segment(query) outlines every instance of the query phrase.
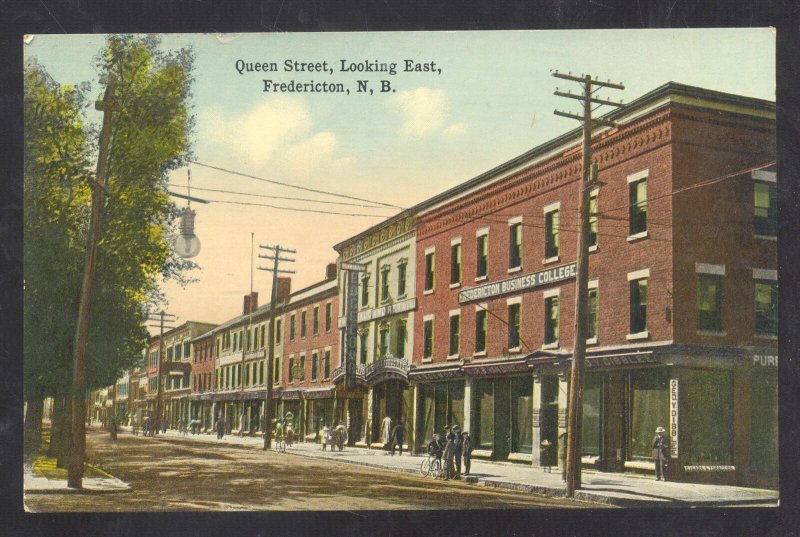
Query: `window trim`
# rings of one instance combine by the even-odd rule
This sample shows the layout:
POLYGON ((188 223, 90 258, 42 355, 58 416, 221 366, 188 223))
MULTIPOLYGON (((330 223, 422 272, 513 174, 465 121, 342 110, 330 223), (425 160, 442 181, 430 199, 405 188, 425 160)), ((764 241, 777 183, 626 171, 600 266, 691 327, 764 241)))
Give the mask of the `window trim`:
POLYGON ((448 351, 447 360, 458 359, 461 349, 461 310, 459 309, 449 310, 448 321, 448 351), (458 347, 455 354, 451 353, 452 349, 453 335, 452 331, 453 325, 453 318, 458 316, 458 347))
POLYGON ((435 291, 436 281, 435 273, 436 267, 436 249, 434 245, 425 249, 423 258, 424 262, 423 273, 423 295, 427 295, 431 294, 435 291), (431 260, 430 266, 431 282, 431 286, 427 288, 429 270, 428 263, 429 255, 431 260))
POLYGON ((435 314, 429 314, 424 316, 422 326, 423 330, 422 339, 422 362, 428 362, 432 361, 435 353, 435 314), (430 330, 431 350, 430 355, 426 355, 426 339, 425 328, 428 323, 430 323, 430 330))

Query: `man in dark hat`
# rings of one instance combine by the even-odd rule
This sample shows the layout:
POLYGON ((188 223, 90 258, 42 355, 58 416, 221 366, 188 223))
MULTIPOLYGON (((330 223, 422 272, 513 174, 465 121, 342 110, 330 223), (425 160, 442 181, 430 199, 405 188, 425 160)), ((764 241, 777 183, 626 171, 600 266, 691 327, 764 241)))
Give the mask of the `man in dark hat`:
POLYGON ((669 454, 669 441, 665 433, 665 429, 662 427, 656 427, 656 434, 653 440, 653 453, 655 464, 655 471, 657 480, 663 479, 665 482, 668 478, 669 454))
POLYGON ((455 477, 460 479, 461 473, 461 466, 463 450, 463 439, 459 425, 455 425, 453 428, 454 440, 454 449, 455 477))

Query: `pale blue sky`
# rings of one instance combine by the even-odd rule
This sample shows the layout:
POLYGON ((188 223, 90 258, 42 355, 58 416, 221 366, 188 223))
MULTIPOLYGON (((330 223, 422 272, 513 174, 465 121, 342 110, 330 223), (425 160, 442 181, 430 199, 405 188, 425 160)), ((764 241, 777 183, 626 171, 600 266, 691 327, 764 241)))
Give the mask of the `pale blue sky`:
MULTIPOLYGON (((775 36, 773 30, 763 29, 383 33, 164 35, 162 46, 167 49, 191 45, 197 53, 193 104, 197 122, 194 152, 199 161, 277 180, 387 202, 406 207, 456 185, 577 126, 575 121, 554 116, 553 109, 570 109, 570 104, 552 94, 555 87, 568 88, 570 84, 550 77, 550 69, 590 74, 625 83, 625 91, 604 91, 600 95, 630 101, 669 81, 770 100, 775 98, 775 36), (392 62, 436 62, 442 73, 352 74, 337 72, 340 60, 392 62), (352 89, 350 94, 264 94, 262 79, 341 82, 352 89), (282 69, 283 60, 328 61, 336 73, 285 73, 282 69), (237 60, 279 62, 279 73, 238 73, 234 67, 237 60), (375 95, 355 94, 355 79, 369 80, 375 95), (381 94, 377 91, 380 79, 388 79, 397 92, 381 94)), ((195 274, 201 280, 185 289, 168 284, 169 310, 184 319, 220 322, 237 314, 250 284, 250 233, 255 233, 255 244, 281 244, 298 249, 294 290, 322 279, 325 263, 336 260, 332 246, 382 219, 308 214, 220 203, 197 206, 197 233, 204 247, 195 259, 203 268, 195 274)), ((93 83, 93 90, 100 94, 93 58, 103 46, 103 35, 37 35, 25 48, 26 57, 35 57, 60 84, 93 83)), ((283 196, 314 197, 297 191, 192 166, 192 186, 283 196)), ((249 198, 257 203, 389 215, 393 212, 249 198)), ((256 271, 254 288, 266 299, 269 290, 267 272, 256 271)), ((196 191, 202 198, 247 200, 243 197, 196 191)), ((172 176, 177 183, 185 184, 185 169, 172 176)), ((100 120, 94 111, 88 112, 90 120, 100 120)))

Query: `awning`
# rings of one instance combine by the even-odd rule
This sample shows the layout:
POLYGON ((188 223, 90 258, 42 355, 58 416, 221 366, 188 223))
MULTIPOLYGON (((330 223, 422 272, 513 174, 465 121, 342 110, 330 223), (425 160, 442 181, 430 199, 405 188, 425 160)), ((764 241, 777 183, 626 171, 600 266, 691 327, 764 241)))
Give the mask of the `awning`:
POLYGON ((305 390, 303 393, 303 397, 306 399, 321 399, 332 398, 334 394, 335 387, 327 387, 323 388, 317 388, 305 390))
POLYGON ((463 369, 465 375, 471 378, 479 378, 519 374, 530 373, 527 357, 520 357, 516 358, 496 358, 476 360, 470 363, 464 364, 463 369))
POLYGON ((408 373, 409 379, 415 382, 428 382, 452 379, 463 377, 462 364, 460 360, 455 362, 431 364, 427 364, 419 366, 413 366, 408 373))

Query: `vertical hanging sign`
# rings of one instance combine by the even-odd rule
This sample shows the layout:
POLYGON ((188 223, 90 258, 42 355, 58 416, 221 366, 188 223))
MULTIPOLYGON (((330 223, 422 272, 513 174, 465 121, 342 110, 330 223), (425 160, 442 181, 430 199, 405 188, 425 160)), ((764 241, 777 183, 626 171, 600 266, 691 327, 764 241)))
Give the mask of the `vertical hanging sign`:
POLYGON ((344 262, 340 264, 340 269, 345 270, 347 274, 346 301, 346 315, 344 361, 345 371, 344 386, 346 391, 353 390, 355 383, 355 366, 358 316, 358 299, 359 273, 366 271, 366 265, 355 263, 346 263, 344 262))
POLYGON ((670 454, 671 458, 678 458, 679 448, 679 383, 678 379, 670 379, 670 424, 669 428, 670 442, 670 454))

